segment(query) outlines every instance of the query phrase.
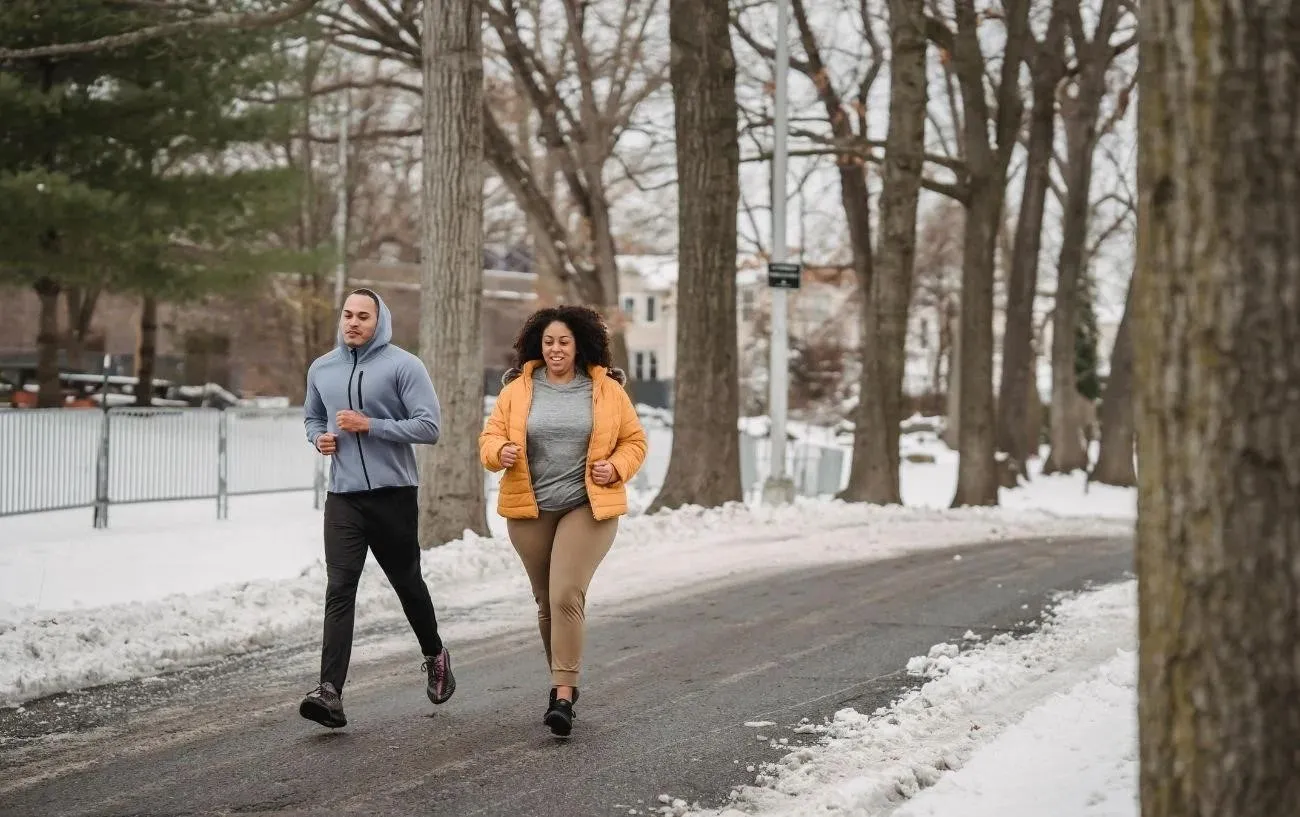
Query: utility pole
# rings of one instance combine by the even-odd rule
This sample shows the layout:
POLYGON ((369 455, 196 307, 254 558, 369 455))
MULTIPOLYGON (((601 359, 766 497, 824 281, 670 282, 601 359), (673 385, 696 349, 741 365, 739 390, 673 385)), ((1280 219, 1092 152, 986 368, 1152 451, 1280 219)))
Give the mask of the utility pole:
POLYGON ((777 0, 777 34, 775 54, 775 110, 771 197, 772 227, 772 249, 768 275, 772 308, 769 381, 770 445, 769 474, 763 489, 763 503, 768 504, 788 504, 794 500, 794 484, 786 474, 786 425, 788 402, 788 370, 787 289, 798 287, 799 268, 794 266, 792 279, 790 265, 786 264, 786 219, 788 107, 787 78, 789 68, 788 19, 788 0, 777 0))
POLYGON ((335 234, 337 255, 334 288, 335 292, 334 303, 335 311, 342 308, 347 275, 347 214, 348 135, 350 128, 350 96, 345 92, 343 96, 343 109, 339 116, 336 196, 337 195, 335 234))

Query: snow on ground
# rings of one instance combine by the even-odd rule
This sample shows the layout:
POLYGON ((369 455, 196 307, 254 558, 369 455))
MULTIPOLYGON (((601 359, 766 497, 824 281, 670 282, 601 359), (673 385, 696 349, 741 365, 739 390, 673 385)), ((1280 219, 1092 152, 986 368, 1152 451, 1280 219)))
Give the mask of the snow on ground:
POLYGON ((909 662, 908 671, 928 680, 890 705, 867 715, 846 707, 825 724, 801 724, 795 731, 819 737, 815 744, 793 749, 772 743, 784 756, 766 766, 753 785, 733 791, 732 805, 719 810, 695 810, 668 795, 661 796, 661 814, 695 817, 803 817, 834 814, 840 817, 1033 817, 1050 801, 1054 817, 1136 817, 1136 581, 1128 581, 1068 598, 1046 616, 1037 633, 1017 640, 1005 634, 967 650, 956 644, 940 644, 909 662))
MULTIPOLYGON (((1081 512, 1081 503, 1086 504, 1087 512, 1111 519, 1134 519, 1136 515, 1136 491, 1130 488, 1120 488, 1095 483, 1087 485, 1085 473, 1042 475, 1041 468, 1048 451, 1044 448, 1040 458, 1029 460, 1030 480, 1014 490, 1003 490, 999 497, 1003 507, 1013 509, 1033 509, 1063 515, 1074 515, 1081 512)), ((958 454, 946 446, 935 434, 925 432, 903 436, 901 447, 900 485, 903 501, 912 506, 940 509, 948 508, 955 494, 957 479, 958 454), (914 462, 906 460, 909 454, 934 457, 934 462, 914 462)))
POLYGON ((1095 670, 1087 680, 1038 706, 979 751, 962 770, 946 776, 895 813, 895 817, 1009 817, 1037 814, 1044 803, 1055 802, 1055 817, 1138 817, 1137 661, 1134 652, 1121 652, 1095 670))
MULTIPOLYGON (((321 516, 309 492, 231 498, 228 520, 216 521, 214 501, 113 506, 108 530, 92 529, 90 509, 0 518, 0 707, 58 691, 150 675, 297 639, 310 640, 318 628, 325 583, 321 546, 321 516)), ((902 451, 933 462, 904 462, 901 478, 906 507, 880 508, 804 498, 786 509, 739 505, 720 509, 688 508, 652 516, 643 515, 666 471, 672 439, 667 417, 645 418, 652 445, 646 466, 630 488, 631 515, 622 521, 619 540, 597 575, 590 594, 592 608, 658 596, 710 582, 737 580, 801 566, 887 558, 912 550, 1023 536, 1130 532, 1134 513, 1134 493, 1093 486, 1085 494, 1081 477, 1038 478, 1026 486, 1002 492, 1002 508, 947 510, 956 480, 956 456, 930 432, 904 434, 902 451)), ((528 587, 499 517, 491 513, 490 538, 468 537, 424 554, 424 570, 452 641, 534 626, 528 587)), ((400 608, 372 558, 358 593, 364 621, 401 618, 400 608)), ((792 434, 824 444, 835 444, 835 431, 791 424, 792 434)), ((489 478, 489 506, 495 505, 495 479, 489 478)))
MULTIPOLYGON (((73 536, 51 533, 30 547, 1 549, 4 599, 20 599, 0 609, 0 705, 10 705, 56 691, 146 675, 309 636, 318 628, 326 576, 318 549, 321 519, 306 496, 287 496, 249 508, 234 500, 228 522, 145 515, 104 532, 78 528, 73 536)), ((738 579, 810 565, 887 558, 915 550, 1002 538, 1079 533, 1124 533, 1131 525, 1084 517, 1059 517, 1038 512, 977 509, 938 512, 902 507, 887 508, 803 499, 787 507, 691 508, 623 520, 617 545, 602 565, 588 597, 592 606, 656 597, 703 583, 738 579)), ((424 569, 451 641, 533 626, 529 587, 507 540, 470 536, 424 554, 424 569)), ((363 576, 358 598, 362 617, 368 622, 402 616, 397 600, 373 562, 363 576)), ((0 521, 6 544, 17 527, 35 536, 31 517, 0 521)))

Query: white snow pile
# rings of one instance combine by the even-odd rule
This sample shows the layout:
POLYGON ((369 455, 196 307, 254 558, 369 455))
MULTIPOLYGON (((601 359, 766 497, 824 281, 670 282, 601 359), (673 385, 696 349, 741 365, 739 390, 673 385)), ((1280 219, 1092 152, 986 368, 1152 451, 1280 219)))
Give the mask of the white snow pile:
POLYGON ((1041 813, 1043 803, 1053 803, 1053 817, 1138 817, 1137 653, 1123 650, 1066 693, 1048 699, 979 750, 959 772, 948 774, 894 813, 895 817, 1026 817, 1041 813))
MULTIPOLYGON (((1124 802, 1133 789, 1122 778, 1133 771, 1115 768, 1132 762, 1133 725, 1117 730, 1108 723, 1133 719, 1133 651, 1136 643, 1136 581, 1129 581, 1067 598, 1044 617, 1039 631, 1018 640, 1004 633, 962 651, 957 644, 940 644, 908 663, 908 672, 927 681, 889 706, 866 715, 846 707, 824 724, 799 725, 794 731, 820 736, 815 744, 794 749, 762 769, 754 784, 732 791, 732 804, 720 810, 696 809, 670 802, 661 813, 683 817, 795 816, 871 817, 891 812, 916 817, 1036 814, 1044 802, 1064 802, 1060 787, 1068 778, 1084 803, 1106 803, 1108 786, 1121 785, 1116 799, 1124 802), (1004 802, 976 812, 969 804, 971 790, 991 790, 1012 779, 1034 784, 1037 798, 1023 811, 1004 802), (1099 773, 1088 779, 1072 780, 1079 769, 1079 746, 1091 747, 1099 773), (915 810, 895 812, 896 807, 932 787, 935 797, 947 792, 950 799, 908 803, 915 810), (993 739, 1025 750, 1013 756, 990 750, 976 753, 993 739), (1069 692, 1094 702, 1093 715, 1081 717, 1078 701, 1069 692), (1058 764, 1054 772, 1039 776, 1026 767, 1047 766, 1052 759, 1058 764), (1051 753, 1038 754, 1051 741, 1060 741, 1051 753)), ((1099 811, 1078 814, 1124 814, 1099 811)))
MULTIPOLYGON (((117 547, 126 558, 95 560, 94 575, 64 575, 72 589, 109 583, 115 602, 87 608, 66 604, 57 609, 0 604, 0 706, 13 705, 54 692, 146 676, 270 646, 309 642, 318 637, 326 578, 320 557, 270 578, 259 578, 259 559, 231 554, 272 554, 283 548, 310 548, 319 536, 319 513, 298 516, 292 528, 269 526, 258 536, 255 524, 238 528, 245 538, 221 553, 222 580, 203 587, 179 557, 196 537, 220 542, 221 523, 209 522, 213 529, 167 528, 84 545, 86 532, 78 528, 76 547, 117 547), (169 572, 151 573, 152 553, 175 561, 169 572), (179 581, 185 592, 163 591, 179 581)), ((1070 535, 1123 535, 1131 532, 1131 522, 992 508, 941 511, 811 500, 779 508, 736 505, 707 510, 696 507, 623 519, 617 544, 597 574, 588 600, 592 607, 686 591, 704 583, 738 579, 805 566, 890 558, 910 551, 1001 539, 1070 535)), ((423 570, 451 641, 535 626, 526 579, 507 540, 470 536, 423 554, 423 570)), ((358 592, 359 623, 403 619, 399 603, 374 563, 367 567, 358 592)), ((6 555, 11 570, 25 569, 18 545, 6 555)), ((75 574, 78 565, 67 558, 56 567, 63 574, 75 574)), ((55 551, 30 550, 31 554, 79 552, 72 545, 55 551)), ((42 576, 44 562, 21 575, 42 576)), ((960 683, 961 672, 935 682, 960 683)))

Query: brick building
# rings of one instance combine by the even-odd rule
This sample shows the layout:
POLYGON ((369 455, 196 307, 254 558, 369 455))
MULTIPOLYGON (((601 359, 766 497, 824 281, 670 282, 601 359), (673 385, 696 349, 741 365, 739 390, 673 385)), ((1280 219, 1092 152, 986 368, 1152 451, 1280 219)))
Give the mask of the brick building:
MULTIPOLYGON (((183 304, 163 304, 158 308, 158 378, 186 384, 217 383, 242 396, 286 396, 296 403, 302 399, 307 364, 334 344, 335 326, 332 280, 306 285, 295 276, 278 276, 256 290, 183 304)), ((513 253, 485 253, 483 320, 485 382, 493 394, 508 363, 513 336, 527 314, 537 307, 536 275, 527 270, 526 260, 513 253)), ((65 371, 101 372, 104 354, 111 356, 113 373, 132 374, 140 314, 138 297, 104 294, 98 302, 80 361, 70 359, 65 343, 61 364, 65 371)), ((395 343, 418 354, 420 313, 419 264, 389 252, 374 260, 353 261, 348 274, 348 287, 370 286, 386 300, 393 314, 395 343)), ((35 367, 39 298, 29 289, 0 288, 6 307, 6 322, 0 344, 0 370, 13 371, 35 367)), ((66 305, 60 300, 60 330, 67 333, 66 305)))

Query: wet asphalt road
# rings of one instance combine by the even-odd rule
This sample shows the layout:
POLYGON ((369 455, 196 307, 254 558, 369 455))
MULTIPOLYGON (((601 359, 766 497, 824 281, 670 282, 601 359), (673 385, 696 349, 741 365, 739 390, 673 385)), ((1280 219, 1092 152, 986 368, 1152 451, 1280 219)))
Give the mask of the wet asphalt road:
MULTIPOLYGON (((707 588, 692 596, 603 612, 589 626, 583 692, 573 739, 557 742, 541 723, 548 681, 534 630, 452 646, 459 691, 437 710, 425 699, 417 658, 354 661, 345 698, 349 726, 333 733, 299 718, 295 707, 317 662, 315 644, 295 645, 145 682, 132 682, 30 703, 23 712, 0 710, 0 815, 340 814, 571 817, 649 813, 661 792, 706 805, 720 805, 734 786, 753 781, 745 766, 779 758, 745 721, 776 721, 763 735, 801 742, 791 729, 803 718, 819 721, 845 705, 871 711, 915 683, 903 671, 907 659, 966 632, 1016 631, 1035 618, 1054 592, 1122 579, 1132 571, 1131 540, 1055 538, 1006 542, 929 552, 881 562, 809 570, 707 588)), ((393 630, 365 636, 392 639, 393 630)))

